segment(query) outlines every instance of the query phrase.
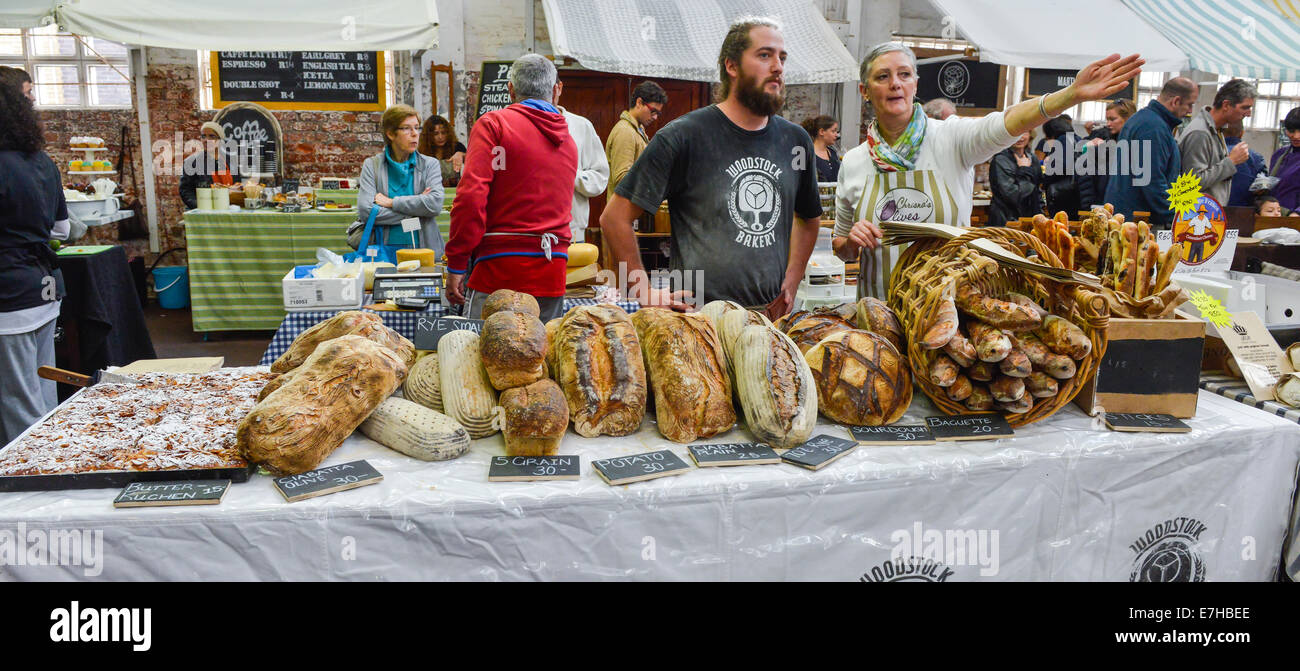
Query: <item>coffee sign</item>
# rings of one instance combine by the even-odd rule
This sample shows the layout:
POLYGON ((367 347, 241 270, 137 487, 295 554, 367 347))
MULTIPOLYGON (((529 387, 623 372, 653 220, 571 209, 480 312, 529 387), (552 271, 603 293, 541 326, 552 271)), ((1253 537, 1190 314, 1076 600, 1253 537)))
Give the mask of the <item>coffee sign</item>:
POLYGON ((279 123, 269 110, 255 103, 242 102, 232 104, 220 110, 213 121, 222 126, 225 136, 223 147, 228 154, 233 156, 234 171, 242 176, 259 175, 278 175, 282 173, 283 159, 282 153, 283 137, 279 123))

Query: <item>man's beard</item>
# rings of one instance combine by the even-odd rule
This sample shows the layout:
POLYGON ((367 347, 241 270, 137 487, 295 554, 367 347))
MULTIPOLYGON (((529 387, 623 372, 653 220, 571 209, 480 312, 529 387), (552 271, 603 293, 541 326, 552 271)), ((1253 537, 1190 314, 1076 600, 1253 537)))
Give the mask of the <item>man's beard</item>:
POLYGON ((750 77, 742 73, 737 83, 737 100, 753 113, 762 116, 772 116, 779 112, 784 106, 784 89, 782 86, 781 92, 775 94, 767 93, 764 89, 764 84, 757 78, 750 77))

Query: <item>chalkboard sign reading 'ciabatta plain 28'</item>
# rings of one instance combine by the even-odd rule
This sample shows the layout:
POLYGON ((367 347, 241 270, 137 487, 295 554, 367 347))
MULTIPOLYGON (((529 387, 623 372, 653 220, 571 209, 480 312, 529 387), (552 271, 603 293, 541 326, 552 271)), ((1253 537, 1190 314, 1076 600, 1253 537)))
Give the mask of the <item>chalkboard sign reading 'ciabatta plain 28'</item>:
POLYGON ((381 111, 386 108, 383 52, 325 51, 321 52, 225 51, 211 53, 211 73, 215 108, 234 102, 255 102, 271 109, 381 111))

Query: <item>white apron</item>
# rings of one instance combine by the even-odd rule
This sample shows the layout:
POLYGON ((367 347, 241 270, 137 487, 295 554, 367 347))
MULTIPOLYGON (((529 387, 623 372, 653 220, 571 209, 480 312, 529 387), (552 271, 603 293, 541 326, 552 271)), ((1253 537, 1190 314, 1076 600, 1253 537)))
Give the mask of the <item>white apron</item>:
MULTIPOLYGON (((958 206, 948 186, 935 170, 913 170, 900 172, 878 172, 871 179, 871 184, 865 186, 855 209, 854 221, 868 220, 878 224, 887 221, 914 223, 937 223, 965 227, 969 222, 958 222, 958 206)), ((888 302, 888 279, 893 266, 906 247, 896 249, 882 245, 874 250, 863 249, 859 257, 858 298, 869 296, 888 302)))

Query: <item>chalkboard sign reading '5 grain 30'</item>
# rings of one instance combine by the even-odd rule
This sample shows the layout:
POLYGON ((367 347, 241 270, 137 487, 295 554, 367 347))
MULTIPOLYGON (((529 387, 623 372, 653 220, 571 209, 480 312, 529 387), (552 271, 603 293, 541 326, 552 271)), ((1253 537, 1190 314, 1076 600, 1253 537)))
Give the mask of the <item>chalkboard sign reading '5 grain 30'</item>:
POLYGON ((211 73, 215 106, 219 108, 233 102, 255 102, 271 109, 288 109, 378 111, 384 110, 385 68, 383 52, 354 52, 340 51, 318 52, 228 51, 211 53, 211 73))

